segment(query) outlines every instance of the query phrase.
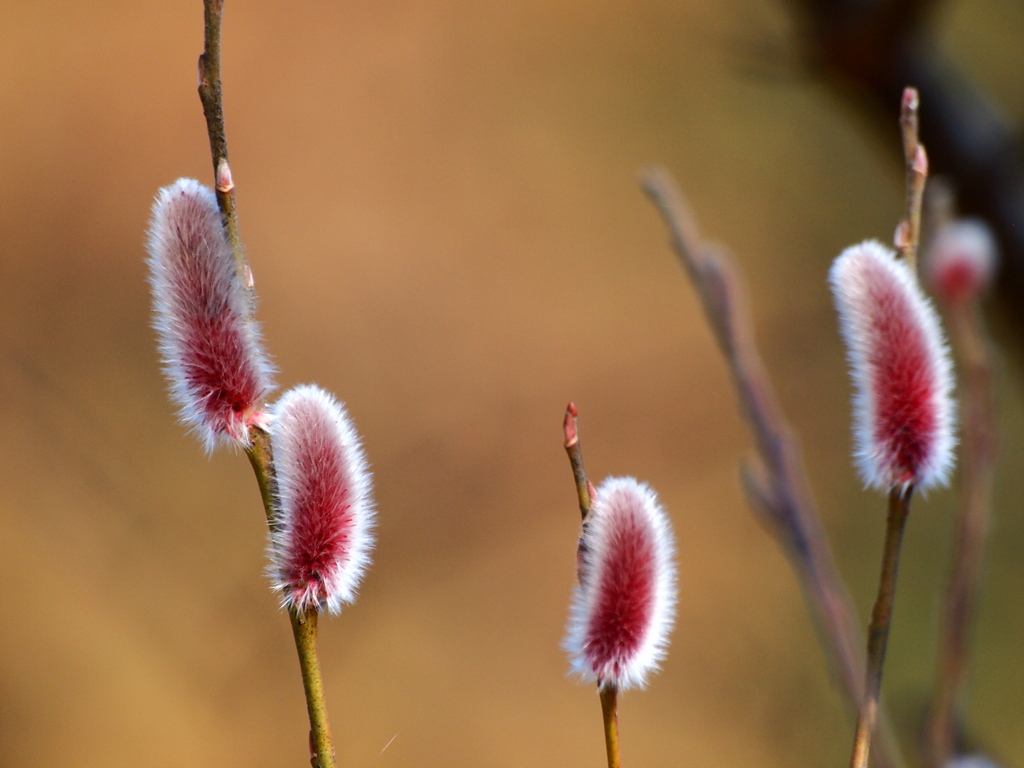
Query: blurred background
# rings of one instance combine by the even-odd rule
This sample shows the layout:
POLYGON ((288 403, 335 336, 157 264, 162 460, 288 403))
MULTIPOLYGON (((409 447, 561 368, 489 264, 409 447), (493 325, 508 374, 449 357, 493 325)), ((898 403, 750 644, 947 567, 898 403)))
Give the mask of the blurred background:
MULTIPOLYGON (((825 279, 832 257, 861 238, 890 239, 903 205, 895 103, 885 131, 800 67, 790 7, 775 1, 261 3, 229 0, 225 15, 223 51, 227 129, 243 233, 260 300, 259 317, 283 387, 315 381, 348 402, 375 471, 380 540, 358 602, 321 626, 321 654, 339 763, 344 766, 603 766, 598 696, 569 678, 561 643, 574 576, 579 513, 560 431, 566 402, 578 403, 584 455, 593 480, 625 473, 652 483, 668 508, 679 543, 680 601, 670 656, 647 691, 626 693, 619 711, 626 766, 745 766, 844 765, 853 727, 833 687, 788 561, 748 510, 737 482, 737 461, 751 449, 723 365, 659 219, 636 185, 638 167, 657 161, 676 174, 709 237, 729 243, 747 275, 760 347, 803 446, 825 523, 864 621, 875 593, 885 500, 862 490, 849 462, 849 382, 825 279)), ((154 193, 182 175, 212 181, 207 139, 194 81, 202 37, 202 3, 62 1, 0 5, 0 606, 0 766, 306 766, 307 719, 290 629, 263 577, 266 524, 248 461, 223 449, 210 457, 174 422, 154 347, 142 244, 154 193)), ((1024 402, 1018 356, 1005 354, 1000 382, 1003 452, 996 495, 997 515, 977 633, 969 725, 976 738, 1012 765, 1023 763, 1024 518, 1024 402)), ((917 726, 932 686, 955 491, 914 501, 884 685, 897 721, 907 734, 917 726)), ((1014 0, 952 0, 937 7, 932 29, 942 45, 1018 124, 1024 117, 1024 6, 1014 0)))

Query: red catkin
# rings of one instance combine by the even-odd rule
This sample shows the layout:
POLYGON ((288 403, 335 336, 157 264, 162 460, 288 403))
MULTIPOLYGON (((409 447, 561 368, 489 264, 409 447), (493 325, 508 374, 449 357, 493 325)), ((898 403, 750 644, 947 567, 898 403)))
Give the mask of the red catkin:
POLYGON ((934 308, 924 296, 913 271, 888 248, 873 240, 846 249, 836 260, 829 275, 855 387, 854 404, 855 455, 862 477, 869 486, 885 490, 912 485, 922 489, 945 484, 954 463, 954 417, 952 365, 934 308))
POLYGON ((370 474, 358 435, 343 408, 332 396, 316 386, 305 385, 286 392, 272 410, 270 430, 278 488, 276 511, 270 545, 270 576, 274 590, 280 593, 283 606, 301 612, 326 608, 332 613, 339 613, 342 603, 354 601, 357 587, 369 563, 373 542, 374 513, 370 474))
POLYGON ((598 488, 582 536, 580 550, 585 553, 573 602, 564 646, 570 657, 573 669, 586 681, 596 681, 602 686, 613 685, 620 689, 645 686, 647 677, 664 657, 673 623, 676 598, 674 548, 670 526, 654 492, 647 486, 631 478, 609 478, 598 488))
POLYGON ((980 298, 990 288, 996 269, 998 260, 995 239, 989 227, 982 221, 975 219, 964 219, 951 222, 941 227, 937 232, 925 255, 925 276, 933 292, 944 303, 955 304, 980 298))
POLYGON ((154 306, 154 321, 164 368, 173 401, 179 406, 179 418, 200 436, 209 451, 220 439, 244 446, 249 444, 248 427, 263 422, 262 401, 272 389, 272 367, 263 351, 257 324, 251 318, 251 294, 237 273, 232 251, 225 237, 214 193, 195 180, 181 179, 157 193, 148 234, 149 267, 154 306))

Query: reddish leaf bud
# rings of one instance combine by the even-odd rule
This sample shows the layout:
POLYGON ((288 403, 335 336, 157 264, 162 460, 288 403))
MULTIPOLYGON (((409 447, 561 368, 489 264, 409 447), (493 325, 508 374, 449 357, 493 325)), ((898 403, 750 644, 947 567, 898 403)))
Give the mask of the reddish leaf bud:
POLYGON ((270 426, 274 463, 278 487, 277 507, 270 547, 271 567, 269 573, 274 589, 282 594, 282 606, 302 612, 326 608, 337 614, 343 602, 352 602, 369 560, 373 542, 374 509, 371 492, 371 477, 359 438, 341 404, 322 389, 309 385, 293 388, 274 406, 270 426))
POLYGON ((154 323, 173 401, 180 407, 179 418, 200 436, 209 451, 220 438, 248 446, 248 427, 263 421, 262 400, 272 388, 272 368, 263 351, 258 326, 250 317, 251 296, 237 273, 231 248, 226 240, 214 193, 194 180, 181 179, 157 193, 148 234, 149 266, 155 313, 154 323))
POLYGON ((581 537, 580 550, 584 552, 579 584, 575 592, 566 639, 563 644, 569 655, 574 671, 586 681, 597 681, 601 686, 612 685, 620 689, 645 685, 647 675, 656 669, 666 653, 669 633, 673 625, 676 596, 674 549, 669 522, 653 490, 632 478, 609 478, 599 487, 581 537))
POLYGON ((834 262, 830 278, 855 387, 854 408, 855 453, 862 477, 868 485, 884 490, 911 485, 924 489, 945 484, 954 462, 954 417, 952 365, 934 308, 924 296, 912 269, 889 249, 873 240, 846 249, 834 262))
POLYGON ((966 219, 949 223, 939 229, 926 253, 925 274, 929 284, 935 294, 944 302, 953 303, 976 299, 985 293, 990 286, 997 266, 997 250, 994 238, 988 226, 979 219, 966 219))

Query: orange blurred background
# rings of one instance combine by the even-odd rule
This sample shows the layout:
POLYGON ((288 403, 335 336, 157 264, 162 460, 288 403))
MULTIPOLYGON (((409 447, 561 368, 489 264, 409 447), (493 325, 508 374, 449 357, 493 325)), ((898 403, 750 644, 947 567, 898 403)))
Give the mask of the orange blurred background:
MULTIPOLYGON (((229 0, 224 22, 224 106, 242 230, 261 301, 259 315, 283 387, 315 381, 348 402, 375 471, 380 541, 358 602, 321 626, 321 656, 341 766, 602 766, 604 757, 596 692, 569 679, 561 642, 574 575, 578 513, 560 428, 566 402, 578 403, 584 454, 593 479, 629 473, 653 484, 667 506, 678 538, 681 594, 668 660, 647 691, 626 694, 619 709, 626 766, 776 766, 844 764, 853 726, 832 686, 789 564, 744 505, 736 466, 750 445, 719 356, 656 213, 636 187, 637 168, 654 161, 669 166, 689 195, 707 235, 730 244, 747 274, 762 351, 805 449, 818 500, 864 619, 875 592, 885 501, 861 489, 849 463, 849 384, 824 275, 840 249, 866 237, 889 239, 902 208, 897 129, 880 134, 823 85, 799 74, 786 8, 771 1, 264 3, 229 0)), ((202 3, 64 1, 0 5, 0 585, 0 766, 306 766, 306 716, 290 629, 264 579, 265 521, 247 460, 223 450, 208 458, 174 421, 154 348, 142 245, 153 194, 180 175, 211 181, 207 140, 194 80, 202 39, 202 3)), ((1024 757, 1023 475, 1024 411, 1020 372, 1007 362, 1001 384, 1004 441, 996 526, 976 642, 970 725, 976 737, 1012 763, 1024 757)), ((955 493, 944 491, 914 501, 885 684, 898 723, 912 731, 930 692, 955 493)), ((938 18, 940 38, 1019 123, 1024 116, 1023 6, 1010 0, 947 3, 938 18)))

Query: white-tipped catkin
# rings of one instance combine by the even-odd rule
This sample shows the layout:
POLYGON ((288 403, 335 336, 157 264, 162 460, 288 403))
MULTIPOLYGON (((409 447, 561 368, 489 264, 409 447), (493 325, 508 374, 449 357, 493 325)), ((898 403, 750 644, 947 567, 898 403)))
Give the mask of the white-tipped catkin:
POLYGON ((226 239, 214 193, 194 180, 181 179, 157 193, 148 234, 149 267, 154 306, 154 324, 172 399, 179 407, 180 419, 200 436, 209 451, 220 439, 247 446, 249 426, 263 422, 262 400, 272 389, 272 367, 262 349, 258 327, 251 317, 251 295, 237 272, 231 248, 226 239))
POLYGON ((989 289, 996 271, 998 259, 996 242, 990 228, 983 221, 976 219, 965 219, 950 222, 938 229, 924 256, 924 273, 933 292, 945 303, 954 303, 979 298, 989 289))
POLYGON ((271 560, 269 573, 274 590, 280 593, 283 607, 300 612, 326 609, 337 614, 343 603, 354 601, 357 588, 369 563, 373 542, 374 511, 370 473, 357 433, 341 404, 319 387, 308 385, 295 388, 284 394, 272 410, 270 430, 278 490, 275 518, 269 551, 271 560))
POLYGON ((855 389, 854 404, 855 456, 865 484, 883 490, 911 486, 923 489, 946 484, 955 460, 953 377, 950 357, 934 307, 924 296, 913 271, 888 248, 873 240, 847 248, 834 262, 829 278, 837 307, 855 389))
POLYGON ((645 686, 648 675, 657 669, 667 650, 668 637, 673 625, 676 599, 676 582, 673 539, 669 522, 653 491, 646 485, 628 477, 606 479, 598 489, 580 540, 582 559, 579 582, 574 595, 567 634, 563 644, 569 655, 573 671, 587 681, 622 689, 645 686))

